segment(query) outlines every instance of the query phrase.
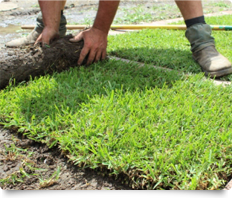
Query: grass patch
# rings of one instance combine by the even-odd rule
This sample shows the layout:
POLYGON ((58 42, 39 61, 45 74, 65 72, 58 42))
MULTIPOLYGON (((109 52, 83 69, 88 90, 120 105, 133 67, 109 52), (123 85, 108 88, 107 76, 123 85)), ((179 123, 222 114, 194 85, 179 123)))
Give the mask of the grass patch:
POLYGON ((151 5, 147 4, 147 5, 142 4, 134 6, 130 6, 130 8, 126 7, 122 7, 122 9, 119 5, 119 8, 113 23, 116 24, 137 24, 143 22, 152 22, 158 20, 168 19, 173 18, 180 17, 180 12, 178 12, 178 9, 176 5, 173 6, 173 5, 169 3, 167 4, 164 3, 160 4, 151 5))
POLYGON ((126 64, 120 61, 110 61, 105 63, 97 64, 87 68, 77 68, 58 74, 39 78, 18 86, 10 86, 4 90, 0 91, 0 123, 10 128, 15 127, 33 140, 44 142, 51 146, 57 145, 68 154, 70 159, 76 164, 93 168, 109 169, 109 173, 119 176, 123 174, 127 183, 134 188, 153 189, 221 189, 227 179, 231 175, 232 157, 230 153, 232 149, 231 124, 231 87, 214 86, 210 81, 202 81, 202 74, 185 78, 175 72, 164 72, 148 66, 141 68, 132 63, 126 64))
MULTIPOLYGON (((180 12, 178 12, 178 10, 177 6, 174 6, 169 3, 168 4, 156 5, 158 4, 147 6, 149 5, 139 4, 138 3, 138 2, 131 3, 130 1, 130 4, 126 5, 119 5, 115 18, 113 22, 115 24, 137 24, 141 22, 153 22, 151 21, 166 19, 180 17, 180 12)), ((88 9, 87 12, 90 14, 85 14, 84 18, 69 24, 81 24, 92 25, 95 18, 95 13, 91 12, 92 9, 88 9)))
MULTIPOLYGON (((113 23, 116 24, 136 24, 144 22, 153 22, 159 20, 178 18, 182 16, 175 2, 143 2, 143 4, 133 5, 123 6, 119 6, 116 16, 113 23)), ((212 2, 213 1, 205 2, 204 0, 203 5, 203 9, 205 14, 208 13, 213 13, 223 11, 231 10, 232 7, 230 2, 222 2, 224 1, 212 2)))
POLYGON ((109 38, 109 42, 108 51, 112 55, 129 59, 141 62, 148 63, 169 68, 173 69, 180 70, 187 72, 193 72, 197 73, 200 72, 199 66, 192 60, 191 56, 190 47, 188 42, 186 38, 184 38, 184 31, 156 30, 143 30, 138 32, 129 33, 112 37, 109 38))
MULTIPOLYGON (((147 23, 161 20, 177 18, 181 17, 181 14, 175 2, 143 2, 142 4, 137 1, 133 2, 133 4, 130 0, 127 4, 123 4, 123 1, 119 6, 113 24, 137 24, 145 22, 147 23)), ((83 14, 85 16, 73 19, 69 19, 69 24, 81 24, 92 25, 97 11, 97 4, 90 8, 78 12, 79 14, 83 14)), ((204 13, 213 13, 215 12, 231 10, 232 6, 231 6, 230 2, 222 2, 224 1, 213 2, 202 2, 203 4, 204 13)), ((68 10, 65 11, 68 12, 68 10)))
MULTIPOLYGON (((109 45, 108 49, 111 55, 125 58, 160 66, 182 71, 184 72, 199 73, 201 70, 199 65, 193 61, 190 49, 190 45, 188 41, 185 37, 185 32, 176 30, 157 30, 143 30, 139 32, 128 33, 123 35, 111 36, 109 39, 109 45)), ((232 50, 231 52, 232 41, 227 39, 225 43, 225 38, 230 38, 232 33, 232 32, 228 31, 213 31, 212 35, 214 36, 216 43, 217 50, 231 61, 232 61, 232 50)), ((210 24, 226 25, 230 24, 232 19, 232 15, 225 15, 227 16, 215 17, 210 17, 206 18, 207 23, 210 24)), ((221 78, 224 80, 231 80, 232 76, 231 75, 221 78)), ((182 24, 185 22, 182 21, 174 24, 182 24)))
MULTIPOLYGON (((121 1, 115 17, 113 23, 116 24, 135 24, 153 22, 161 20, 177 18, 181 17, 181 14, 177 6, 174 1, 154 2, 149 1, 145 2, 133 1, 135 2, 129 1, 121 1)), ((68 18, 68 23, 75 25, 79 24, 92 25, 94 21, 96 14, 98 5, 94 4, 89 8, 78 10, 78 15, 82 15, 84 16, 79 16, 68 18)), ((231 3, 229 2, 219 1, 215 2, 209 1, 203 2, 203 9, 205 14, 209 13, 213 13, 223 11, 228 11, 232 9, 231 3)), ((69 13, 69 10, 65 10, 65 13, 69 13)))
POLYGON ((227 1, 227 3, 223 1, 220 1, 216 2, 212 5, 216 6, 224 8, 222 7, 227 8, 231 7, 228 3, 227 1))
MULTIPOLYGON (((216 16, 206 17, 205 15, 205 20, 207 24, 214 25, 231 25, 232 15, 223 15, 221 16, 216 16)), ((169 23, 172 24, 184 24, 184 21, 182 20, 178 22, 169 23)), ((214 31, 214 33, 221 33, 220 31, 218 32, 219 31, 214 31)))
POLYGON ((222 0, 219 0, 215 1, 202 1, 203 8, 204 14, 212 13, 216 13, 222 11, 227 11, 231 10, 232 7, 231 2, 222 0))

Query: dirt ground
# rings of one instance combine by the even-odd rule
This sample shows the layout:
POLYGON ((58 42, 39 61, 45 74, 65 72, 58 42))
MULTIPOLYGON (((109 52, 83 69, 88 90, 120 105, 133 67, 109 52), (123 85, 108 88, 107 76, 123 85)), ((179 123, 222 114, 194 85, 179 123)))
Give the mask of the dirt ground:
POLYGON ((0 129, 0 179, 4 179, 5 179, 5 183, 1 180, 0 185, 3 190, 76 190, 130 190, 130 188, 124 185, 112 177, 104 176, 101 171, 96 171, 89 169, 84 169, 74 165, 68 161, 67 157, 64 155, 56 148, 49 149, 46 145, 35 142, 22 136, 18 136, 14 131, 4 130, 1 126, 0 129))
MULTIPOLYGON (((5 190, 132 190, 119 180, 115 180, 115 177, 104 176, 103 172, 89 169, 84 169, 74 165, 70 162, 68 160, 57 147, 50 149, 45 145, 40 143, 37 143, 18 134, 14 131, 5 130, 0 125, 0 187, 5 190)), ((3 43, 13 38, 21 36, 21 33, 15 33, 11 35, 7 34, 6 40, 2 40, 5 36, 2 27, 6 26, 11 27, 10 24, 16 25, 22 18, 25 24, 34 24, 35 15, 39 12, 39 7, 36 7, 37 0, 32 0, 30 1, 20 1, 20 6, 16 9, 4 12, 0 12, 0 39, 3 43)), ((97 1, 78 1, 68 1, 66 9, 70 11, 70 15, 67 14, 71 22, 77 15, 72 14, 76 11, 72 11, 72 4, 76 7, 87 9, 91 6, 96 7, 97 5, 97 1)), ((224 188, 228 190, 232 188, 232 181, 224 188)), ((12 26, 12 33, 19 27, 12 26)), ((19 0, 10 0, 10 2, 19 3, 19 0)))

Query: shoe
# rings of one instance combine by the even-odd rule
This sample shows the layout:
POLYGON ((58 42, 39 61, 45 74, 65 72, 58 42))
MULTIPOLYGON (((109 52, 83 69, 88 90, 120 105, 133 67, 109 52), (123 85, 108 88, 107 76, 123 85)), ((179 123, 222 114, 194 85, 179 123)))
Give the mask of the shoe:
MULTIPOLYGON (((19 38, 6 43, 5 46, 8 47, 19 47, 31 44, 34 44, 40 34, 42 33, 44 26, 42 18, 42 13, 40 12, 36 20, 37 20, 37 22, 36 26, 32 32, 30 33, 25 37, 19 38)), ((65 16, 64 17, 63 12, 61 12, 61 18, 60 22, 59 33, 60 37, 64 37, 66 33, 66 26, 67 22, 65 16)))
POLYGON ((227 58, 222 55, 216 50, 214 46, 208 46, 201 50, 192 54, 193 59, 200 65, 202 70, 205 74, 206 76, 210 76, 211 78, 215 77, 219 77, 227 75, 232 73, 232 69, 231 64, 227 58))
POLYGON ((227 75, 232 73, 232 69, 231 64, 227 58, 222 55, 216 50, 215 45, 214 39, 211 35, 212 30, 210 26, 206 24, 196 24, 194 25, 189 27, 186 32, 185 34, 191 45, 192 56, 195 61, 200 65, 202 70, 205 74, 206 76, 215 77, 215 78, 227 75))
POLYGON ((19 38, 6 43, 5 46, 8 47, 19 47, 31 44, 34 44, 36 40, 39 36, 42 33, 35 30, 34 30, 25 37, 19 38))

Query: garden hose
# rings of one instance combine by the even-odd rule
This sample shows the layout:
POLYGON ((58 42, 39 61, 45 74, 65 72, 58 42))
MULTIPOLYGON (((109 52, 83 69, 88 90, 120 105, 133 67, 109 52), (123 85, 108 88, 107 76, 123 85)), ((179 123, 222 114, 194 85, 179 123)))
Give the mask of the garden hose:
MULTIPOLYGON (((133 30, 150 29, 165 29, 182 30, 186 30, 186 25, 112 25, 111 28, 111 30, 133 30)), ((212 30, 223 31, 230 31, 232 30, 232 26, 226 25, 210 25, 212 29, 212 30)), ((66 28, 69 30, 80 30, 90 27, 87 25, 66 25, 66 28)), ((33 29, 36 27, 33 25, 24 25, 20 27, 23 29, 33 29)))

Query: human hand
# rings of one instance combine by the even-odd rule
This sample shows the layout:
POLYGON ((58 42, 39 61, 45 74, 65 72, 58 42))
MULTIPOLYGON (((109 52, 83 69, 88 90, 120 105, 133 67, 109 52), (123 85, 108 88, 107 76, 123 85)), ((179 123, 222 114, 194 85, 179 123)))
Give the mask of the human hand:
POLYGON ((42 43, 43 46, 47 44, 48 45, 49 45, 51 41, 57 38, 59 38, 59 32, 51 28, 46 27, 42 30, 44 31, 40 34, 35 43, 35 45, 38 43, 42 43))
POLYGON ((93 62, 97 62, 106 58, 107 38, 107 34, 104 32, 96 28, 92 28, 94 27, 91 28, 80 33, 76 36, 75 37, 70 39, 71 42, 78 42, 82 40, 84 40, 84 46, 80 54, 79 60, 78 61, 78 65, 81 65, 87 55, 88 55, 88 59, 86 65, 89 65, 93 63, 93 62))

